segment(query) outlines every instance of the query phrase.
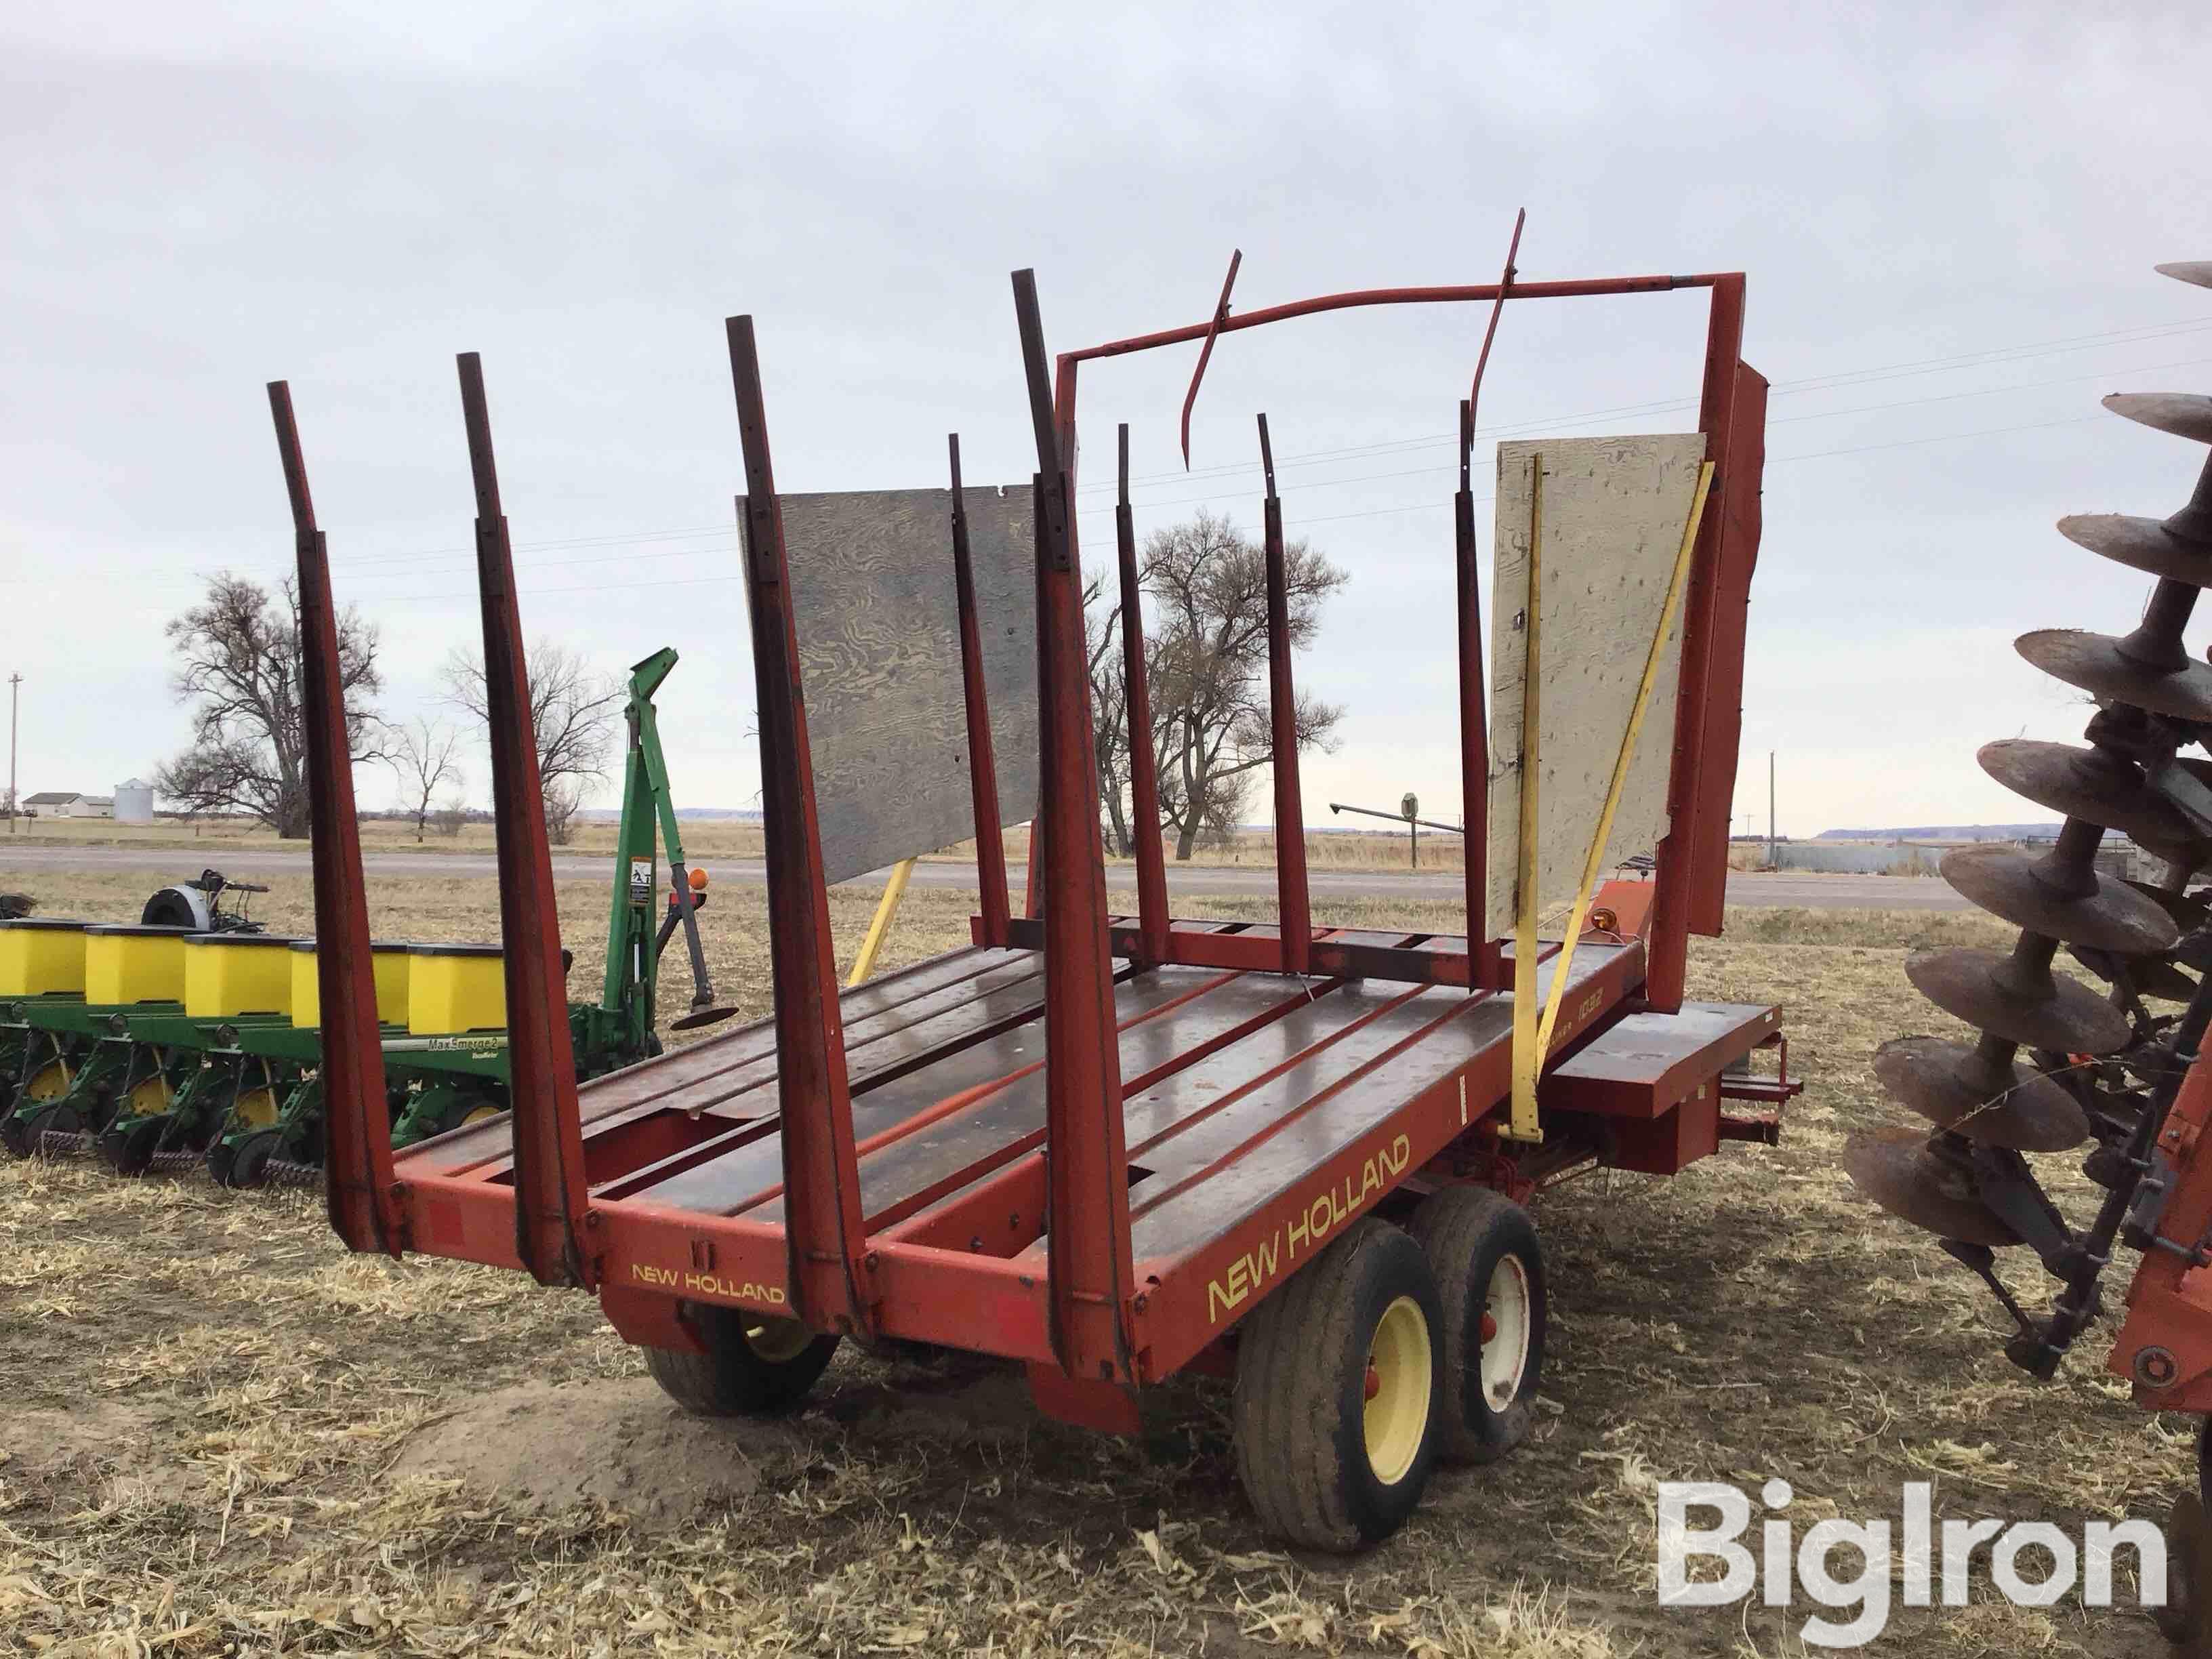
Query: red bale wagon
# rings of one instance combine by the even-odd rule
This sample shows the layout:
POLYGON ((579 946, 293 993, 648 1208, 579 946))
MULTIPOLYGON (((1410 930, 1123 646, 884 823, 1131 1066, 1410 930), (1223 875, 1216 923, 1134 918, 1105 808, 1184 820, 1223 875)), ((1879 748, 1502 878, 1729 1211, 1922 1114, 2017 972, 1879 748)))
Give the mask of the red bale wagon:
MULTIPOLYGON (((956 569, 981 899, 971 945, 848 991, 837 986, 783 526, 750 319, 728 325, 746 488, 740 508, 758 697, 775 1017, 578 1088, 564 1020, 560 947, 508 545, 477 360, 460 359, 477 519, 513 1060, 512 1116, 391 1151, 326 562, 283 385, 270 387, 295 515, 309 671, 317 907, 330 1098, 329 1213, 350 1249, 489 1262, 592 1292, 671 1395, 700 1413, 771 1413, 802 1399, 843 1336, 911 1340, 1018 1361, 1045 1413, 1103 1430, 1133 1430, 1141 1388, 1189 1369, 1232 1379, 1240 1466, 1255 1510, 1286 1540, 1340 1549, 1385 1537, 1411 1513, 1437 1458, 1496 1458, 1524 1437, 1543 1359, 1547 1289, 1540 1243, 1523 1204, 1539 1187, 1592 1166, 1672 1173, 1732 1138, 1771 1142, 1792 1082, 1741 1063, 1781 1040, 1775 1009, 1683 1000, 1687 935, 1720 927, 1748 585, 1757 548, 1765 382, 1739 360, 1744 283, 1732 275, 1497 285, 1349 293, 1231 317, 1226 293, 1210 322, 1060 356, 1054 383, 1029 273, 1014 279, 1039 465, 1033 489, 1041 805, 1024 902, 1009 894, 956 439, 945 554, 956 569), (1700 416, 1711 507, 1682 538, 1680 672, 1665 787, 1669 821, 1650 883, 1621 884, 1561 941, 1536 939, 1530 898, 1516 940, 1482 939, 1489 756, 1464 404, 1456 553, 1470 937, 1313 926, 1300 838, 1279 838, 1279 924, 1184 921, 1169 914, 1149 745, 1136 744, 1137 915, 1109 912, 1085 655, 1084 584, 1073 514, 1078 365, 1177 343, 1218 335, 1335 307, 1620 294, 1702 287, 1712 303, 1700 416), (1535 1006, 1540 961, 1554 998, 1548 1034, 1535 1006)), ((1301 823, 1279 507, 1269 460, 1266 515, 1277 823, 1301 823)), ((1118 553, 1136 720, 1146 692, 1124 441, 1118 553)))

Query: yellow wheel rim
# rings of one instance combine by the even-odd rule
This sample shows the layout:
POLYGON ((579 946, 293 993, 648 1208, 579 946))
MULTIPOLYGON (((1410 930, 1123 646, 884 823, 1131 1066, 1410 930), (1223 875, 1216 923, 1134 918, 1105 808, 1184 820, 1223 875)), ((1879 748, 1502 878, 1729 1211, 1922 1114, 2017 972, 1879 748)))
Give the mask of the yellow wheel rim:
POLYGON ((50 1061, 35 1073, 25 1087, 24 1093, 30 1099, 46 1101, 58 1100, 68 1092, 73 1080, 67 1061, 57 1059, 50 1061))
POLYGON ((272 1090, 264 1087, 243 1092, 237 1097, 233 1108, 233 1116, 239 1126, 257 1129, 265 1128, 275 1126, 279 1115, 278 1103, 272 1090))
POLYGON ((813 1340, 813 1331, 798 1320, 765 1317, 746 1326, 747 1344, 758 1358, 775 1364, 783 1364, 796 1359, 813 1340))
POLYGON ((1385 1309, 1371 1340, 1366 1370, 1364 1421, 1365 1450, 1375 1477, 1384 1486, 1393 1486, 1407 1476, 1426 1437, 1431 1413, 1433 1365, 1428 1322, 1413 1297, 1401 1296, 1385 1309))
POLYGON ((169 1109, 174 1095, 166 1074, 158 1073, 133 1086, 126 1096, 126 1115, 153 1116, 162 1115, 169 1109))
POLYGON ((502 1115, 501 1109, 489 1105, 483 1105, 475 1109, 466 1114, 461 1121, 462 1127, 472 1125, 502 1115))

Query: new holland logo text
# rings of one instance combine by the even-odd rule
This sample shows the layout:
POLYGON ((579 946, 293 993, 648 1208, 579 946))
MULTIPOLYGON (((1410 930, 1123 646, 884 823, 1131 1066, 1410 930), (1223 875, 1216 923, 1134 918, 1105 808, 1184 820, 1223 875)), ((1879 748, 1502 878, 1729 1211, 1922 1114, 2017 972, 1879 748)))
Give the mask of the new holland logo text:
POLYGON ((1350 1174, 1304 1204, 1287 1224, 1279 1224, 1265 1240, 1232 1261, 1224 1274, 1207 1285, 1208 1322, 1215 1323, 1283 1271, 1317 1249, 1392 1178, 1404 1172, 1410 1160, 1410 1141, 1401 1133, 1364 1159, 1358 1174, 1350 1174))
POLYGON ((787 1302, 784 1287, 724 1279, 715 1274, 681 1271, 633 1263, 630 1274, 635 1280, 657 1289, 684 1291, 733 1300, 749 1300, 781 1307, 787 1302))

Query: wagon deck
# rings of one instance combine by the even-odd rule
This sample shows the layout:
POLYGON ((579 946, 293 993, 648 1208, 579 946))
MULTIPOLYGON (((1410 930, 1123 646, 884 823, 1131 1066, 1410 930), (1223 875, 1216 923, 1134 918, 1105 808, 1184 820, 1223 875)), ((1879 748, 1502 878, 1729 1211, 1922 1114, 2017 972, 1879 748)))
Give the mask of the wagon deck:
MULTIPOLYGON (((1157 1381, 1194 1356, 1269 1275, 1287 1272, 1385 1186, 1397 1188, 1496 1103, 1507 1088, 1513 996, 1438 986, 1123 962, 1114 983, 1133 1264, 1146 1291, 1139 1378, 1157 1381)), ((1045 1002, 1041 953, 971 946, 914 965, 842 997, 863 1229, 880 1260, 956 1271, 981 1256, 1013 1266, 1017 1291, 1044 1277, 1045 1002)), ((783 1310, 784 1167, 774 1024, 766 1020, 591 1083, 579 1090, 586 1188, 600 1229, 629 1242, 629 1261, 608 1263, 606 1282, 710 1289, 767 1313, 783 1310)), ((1712 1094, 1691 1133, 1753 1135, 1758 1119, 1723 1117, 1720 1073, 1772 1036, 1778 1015, 1767 1006, 1695 1004, 1684 1008, 1688 1050, 1629 1018, 1607 1024, 1644 977, 1644 946, 1632 940, 1579 945, 1568 985, 1595 1036, 1563 1030, 1564 1077, 1604 1079, 1611 1096, 1575 1101, 1595 1117, 1664 1118, 1696 1087, 1712 1094)), ((509 1127, 494 1121, 399 1153, 395 1176, 422 1195, 416 1247, 514 1267, 514 1161, 509 1127)), ((997 1322, 981 1325, 961 1304, 902 1306, 883 1322, 883 1333, 1041 1361, 1050 1355, 1044 1299, 1016 1296, 996 1302, 997 1322)), ((1343 930, 1322 939, 1389 950, 1463 951, 1459 938, 1343 930)))

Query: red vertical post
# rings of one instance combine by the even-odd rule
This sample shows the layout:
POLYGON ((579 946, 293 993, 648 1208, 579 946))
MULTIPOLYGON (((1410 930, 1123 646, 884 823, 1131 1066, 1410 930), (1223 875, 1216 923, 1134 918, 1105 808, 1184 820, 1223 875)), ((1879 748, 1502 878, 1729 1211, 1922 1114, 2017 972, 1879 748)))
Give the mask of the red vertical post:
POLYGON ((1119 485, 1116 526, 1125 681, 1125 703, 1132 798, 1131 828, 1135 839, 1140 930, 1146 957, 1154 963, 1165 959, 1170 920, 1159 817, 1139 572, 1129 487, 1128 427, 1122 422, 1118 432, 1119 485))
MULTIPOLYGON (((1734 476, 1741 461, 1735 438, 1745 292, 1740 273, 1714 279, 1698 422, 1717 472, 1697 542, 1682 619, 1679 696, 1668 786, 1669 831, 1656 850, 1646 996, 1656 1012, 1678 1010, 1685 991, 1688 933, 1719 931, 1725 892, 1726 838, 1736 758, 1733 734, 1739 726, 1743 644, 1750 570, 1756 552, 1758 467, 1743 478, 1734 476), (1751 544, 1729 532, 1746 495, 1750 496, 1751 544), (1725 712, 1711 707, 1717 696, 1728 702, 1725 712)), ((1763 431, 1764 381, 1759 382, 1759 419, 1763 431)))
POLYGON ((287 382, 275 381, 267 387, 295 527, 313 863, 321 1023, 321 1075, 326 1105, 325 1197, 330 1224, 352 1250, 402 1255, 407 1240, 397 1200, 356 812, 336 611, 331 589, 325 538, 318 527, 287 382))
POLYGON ((871 1297, 863 1292, 865 1241, 848 1074, 787 557, 771 459, 752 320, 744 315, 727 319, 727 337, 748 486, 741 514, 757 691, 787 1239, 793 1309, 818 1328, 866 1329, 871 1297))
POLYGON ((1133 1285, 1127 1158, 1097 777, 1089 699, 1082 580, 1073 514, 1072 404, 1054 405, 1033 272, 1016 271, 1013 286, 1040 469, 1036 483, 1045 934, 1049 1295, 1054 1350, 1067 1374, 1086 1379, 1132 1380, 1133 1370, 1127 1303, 1133 1285))
POLYGON ((475 523, 507 998, 518 1255, 525 1267, 541 1285, 592 1287, 596 1267, 580 1231, 588 1206, 565 981, 527 672, 514 587, 508 527, 501 507, 479 356, 464 352, 457 360, 477 515, 475 523))
POLYGON ((963 492, 958 434, 948 436, 952 501, 951 522, 972 799, 976 836, 980 906, 984 944, 1003 949, 1010 943, 1010 902, 995 768, 995 757, 963 492))
POLYGON ((1262 412, 1257 418, 1265 479, 1265 549, 1270 681, 1270 716, 1282 968, 1285 973, 1304 974, 1310 966, 1311 930, 1300 780, 1285 552, 1267 416, 1262 412))
POLYGON ((1500 989, 1500 950, 1486 927, 1489 757, 1486 719, 1486 695, 1481 636, 1483 624, 1471 471, 1474 410, 1471 399, 1460 404, 1459 487, 1455 498, 1459 713, 1462 780, 1462 818, 1466 865, 1464 888, 1472 982, 1476 988, 1500 989))

